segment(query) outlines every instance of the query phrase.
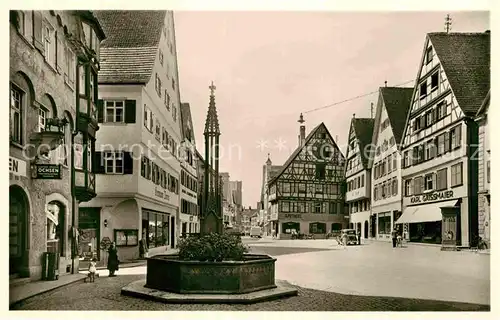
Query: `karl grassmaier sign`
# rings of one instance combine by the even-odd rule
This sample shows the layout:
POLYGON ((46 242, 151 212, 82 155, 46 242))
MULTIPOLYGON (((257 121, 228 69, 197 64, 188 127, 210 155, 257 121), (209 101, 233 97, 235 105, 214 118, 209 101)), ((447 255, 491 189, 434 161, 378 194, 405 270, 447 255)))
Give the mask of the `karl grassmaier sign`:
POLYGON ((413 203, 422 203, 440 200, 448 199, 453 197, 453 192, 454 191, 450 190, 449 191, 435 192, 411 197, 410 202, 413 203))
POLYGON ((13 174, 14 175, 26 177, 26 161, 18 159, 13 157, 9 157, 9 172, 13 174))
POLYGON ((36 178, 39 179, 61 179, 61 165, 51 164, 37 164, 36 167, 36 178))

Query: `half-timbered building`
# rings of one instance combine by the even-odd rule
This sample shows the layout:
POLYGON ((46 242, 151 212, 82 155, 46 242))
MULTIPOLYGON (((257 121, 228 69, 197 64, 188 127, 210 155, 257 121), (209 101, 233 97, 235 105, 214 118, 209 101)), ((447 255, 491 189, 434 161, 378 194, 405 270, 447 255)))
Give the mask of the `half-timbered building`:
POLYGON ((274 223, 276 235, 281 239, 289 239, 293 231, 304 234, 313 234, 317 237, 323 237, 332 230, 339 230, 347 226, 347 221, 344 217, 344 200, 341 188, 344 178, 343 173, 344 157, 325 125, 322 123, 317 126, 305 138, 305 126, 301 125, 299 145, 275 176, 269 180, 268 187, 271 215, 277 214, 278 221, 274 223))
POLYGON ((479 162, 478 166, 479 182, 479 203, 478 205, 479 235, 487 244, 489 248, 491 243, 490 206, 490 184, 491 180, 490 167, 490 139, 491 141, 488 115, 490 100, 490 91, 488 93, 479 111, 478 110, 476 121, 479 126, 479 148, 477 157, 479 162))
POLYGON ((371 169, 368 161, 372 153, 372 149, 371 145, 374 123, 374 119, 370 118, 356 118, 353 114, 348 139, 348 144, 346 157, 347 161, 345 169, 346 189, 345 202, 346 202, 349 214, 350 227, 354 228, 361 233, 361 237, 367 238, 373 228, 374 222, 370 223, 371 189, 371 169))
POLYGON ((370 226, 377 226, 371 229, 371 233, 370 237, 375 237, 379 240, 390 240, 395 220, 401 215, 401 171, 399 146, 401 142, 402 135, 413 92, 413 88, 392 87, 380 87, 379 94, 375 117, 373 137, 372 144, 375 149, 375 153, 369 160, 369 167, 372 168, 371 173, 372 177, 371 181, 372 195, 371 200, 372 206, 371 213, 370 226))
POLYGON ((403 230, 409 232, 410 241, 421 242, 442 243, 444 247, 469 246, 473 244, 478 234, 478 163, 477 159, 478 139, 478 126, 474 119, 490 87, 490 33, 431 33, 427 35, 413 94, 411 109, 407 118, 402 144, 403 210, 403 214, 396 223, 403 224, 403 230))

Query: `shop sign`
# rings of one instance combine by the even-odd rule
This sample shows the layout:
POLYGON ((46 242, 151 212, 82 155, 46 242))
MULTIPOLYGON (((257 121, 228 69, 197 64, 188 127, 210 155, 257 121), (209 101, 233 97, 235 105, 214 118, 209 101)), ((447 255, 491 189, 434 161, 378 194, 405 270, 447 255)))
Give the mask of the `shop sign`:
POLYGON ((35 166, 36 171, 36 176, 33 178, 40 179, 61 179, 61 165, 51 164, 38 164, 36 165, 35 166))
POLYGON ((411 197, 410 201, 412 204, 415 203, 422 203, 434 201, 438 200, 442 200, 452 198, 454 194, 452 189, 448 191, 436 192, 435 192, 418 196, 415 196, 411 197))
POLYGON ((285 219, 301 219, 301 214, 293 213, 286 213, 281 216, 285 219))
POLYGON ((167 201, 170 200, 170 197, 165 190, 161 190, 155 187, 154 193, 156 197, 158 197, 167 200, 167 201))
POLYGON ((26 177, 26 161, 18 159, 13 157, 9 157, 9 172, 15 175, 20 176, 26 177))

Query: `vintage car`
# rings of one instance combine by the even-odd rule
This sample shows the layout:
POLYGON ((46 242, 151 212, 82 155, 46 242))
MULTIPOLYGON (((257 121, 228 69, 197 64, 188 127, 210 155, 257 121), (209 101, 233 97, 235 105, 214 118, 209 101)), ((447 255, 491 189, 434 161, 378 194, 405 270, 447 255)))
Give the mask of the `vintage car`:
POLYGON ((357 245, 358 243, 355 229, 342 229, 339 236, 340 243, 342 243, 342 238, 344 235, 345 233, 347 236, 347 245, 352 244, 357 245))

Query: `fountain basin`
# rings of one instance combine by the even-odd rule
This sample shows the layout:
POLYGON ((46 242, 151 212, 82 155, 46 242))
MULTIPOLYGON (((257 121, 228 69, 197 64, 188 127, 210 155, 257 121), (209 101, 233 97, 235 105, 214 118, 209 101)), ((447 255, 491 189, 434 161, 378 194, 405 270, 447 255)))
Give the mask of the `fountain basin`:
POLYGON ((275 263, 276 259, 266 255, 252 254, 245 254, 243 261, 223 261, 219 262, 201 261, 188 261, 180 260, 178 254, 169 254, 167 255, 157 255, 147 259, 147 275, 145 287, 153 289, 183 294, 240 294, 253 292, 268 289, 273 289, 277 287, 275 283, 275 263))

